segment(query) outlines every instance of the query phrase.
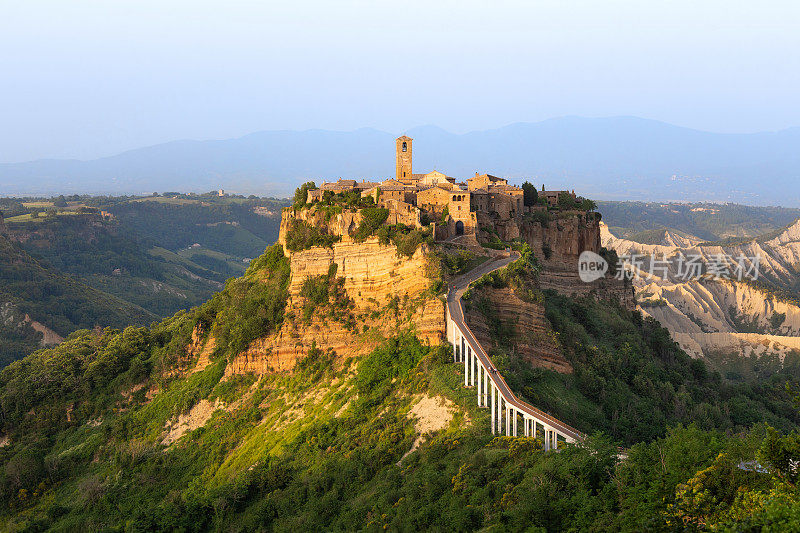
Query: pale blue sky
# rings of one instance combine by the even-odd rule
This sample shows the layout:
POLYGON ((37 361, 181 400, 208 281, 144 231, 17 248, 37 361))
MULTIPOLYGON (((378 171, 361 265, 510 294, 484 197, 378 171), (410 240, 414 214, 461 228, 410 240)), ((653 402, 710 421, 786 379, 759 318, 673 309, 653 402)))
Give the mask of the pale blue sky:
POLYGON ((0 161, 18 161, 44 157, 90 158, 175 139, 228 138, 259 130, 321 128, 346 130, 369 126, 396 133, 426 123, 458 132, 567 115, 595 116, 634 115, 710 131, 745 132, 800 126, 800 1, 691 0, 476 2, 239 1, 101 0, 0 0, 0 161))

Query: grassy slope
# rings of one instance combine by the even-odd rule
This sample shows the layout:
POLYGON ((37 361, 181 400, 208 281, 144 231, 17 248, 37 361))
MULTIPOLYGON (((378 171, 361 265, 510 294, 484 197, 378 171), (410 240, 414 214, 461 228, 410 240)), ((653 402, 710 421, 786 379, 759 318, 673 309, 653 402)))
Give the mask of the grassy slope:
MULTIPOLYGON (((0 449, 0 488, 4 529, 223 530, 227 531, 370 530, 564 529, 639 530, 644 523, 663 530, 670 520, 682 520, 687 510, 670 506, 684 501, 675 489, 707 467, 720 469, 719 477, 706 476, 700 481, 726 510, 733 503, 737 488, 767 490, 778 483, 770 476, 736 470, 737 461, 752 458, 764 437, 763 428, 742 439, 697 429, 677 430, 630 449, 628 461, 618 462, 617 448, 602 435, 559 454, 543 454, 534 440, 491 438, 486 411, 475 408, 474 391, 463 388, 460 368, 450 363, 449 350, 422 346, 411 332, 402 332, 360 360, 344 360, 312 349, 294 373, 222 379, 225 362, 241 348, 241 341, 274 331, 281 320, 288 268, 277 246, 253 263, 243 279, 231 283, 207 305, 173 317, 154 327, 104 333, 101 337, 82 332, 60 347, 31 356, 0 372, 0 428, 11 444, 0 449), (398 464, 415 437, 407 413, 414 394, 446 395, 460 408, 451 426, 398 464), (161 444, 166 422, 203 401, 223 401, 229 408, 216 411, 205 426, 188 434, 170 447, 161 444), (197 324, 221 341, 208 368, 189 374, 183 350, 197 324), (148 400, 148 389, 159 391, 148 400)), ((624 330, 624 343, 648 345, 645 326, 625 322, 626 316, 611 306, 564 301, 549 295, 548 314, 563 332, 579 323, 602 351, 624 330), (614 327, 601 335, 597 328, 614 327)), ((545 374, 542 381, 572 397, 588 411, 610 403, 581 396, 582 384, 545 374)), ((611 352, 600 361, 614 374, 638 360, 611 352)), ((526 369, 509 375, 524 381, 526 369)), ((646 396, 627 393, 628 403, 646 396)), ((575 330, 575 340, 583 344, 587 339, 575 330)), ((676 357, 666 349, 658 358, 676 357)), ((692 516, 711 512, 701 507, 692 516)), ((690 369, 702 374, 702 363, 690 369)))

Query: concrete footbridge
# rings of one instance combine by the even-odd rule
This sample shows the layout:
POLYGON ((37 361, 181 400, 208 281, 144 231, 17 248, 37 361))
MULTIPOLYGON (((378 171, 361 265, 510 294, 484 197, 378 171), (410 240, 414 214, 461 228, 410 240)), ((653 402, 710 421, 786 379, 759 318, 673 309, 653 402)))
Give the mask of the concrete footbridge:
POLYGON ((491 428, 493 434, 503 434, 504 429, 507 436, 518 436, 520 424, 522 435, 533 437, 541 430, 544 437, 544 450, 556 450, 560 441, 570 443, 583 440, 585 436, 575 429, 516 397, 494 365, 488 355, 465 322, 461 299, 463 294, 470 284, 486 274, 504 267, 519 258, 519 254, 511 251, 508 256, 492 260, 467 273, 453 281, 447 295, 447 338, 454 346, 454 362, 464 363, 465 387, 476 387, 478 406, 491 409, 491 428))

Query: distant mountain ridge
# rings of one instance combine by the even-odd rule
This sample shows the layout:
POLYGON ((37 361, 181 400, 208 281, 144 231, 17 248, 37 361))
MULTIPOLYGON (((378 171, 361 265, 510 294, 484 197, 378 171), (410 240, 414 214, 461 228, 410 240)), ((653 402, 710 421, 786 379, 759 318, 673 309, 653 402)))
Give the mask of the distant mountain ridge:
MULTIPOLYGON (((548 188, 567 187, 597 199, 632 199, 734 202, 761 205, 800 206, 800 128, 749 134, 724 134, 699 131, 635 117, 590 118, 564 117, 536 123, 518 123, 495 129, 456 134, 429 125, 404 132, 414 139, 414 167, 420 171, 436 169, 463 179, 480 170, 519 180, 529 179, 548 188)), ((231 140, 176 141, 138 149, 91 161, 51 160, 0 164, 0 182, 3 194, 112 193, 140 193, 165 190, 204 191, 220 188, 242 192, 286 196, 302 181, 344 178, 388 178, 394 174, 394 134, 366 128, 348 132, 318 130, 258 132, 231 140)))

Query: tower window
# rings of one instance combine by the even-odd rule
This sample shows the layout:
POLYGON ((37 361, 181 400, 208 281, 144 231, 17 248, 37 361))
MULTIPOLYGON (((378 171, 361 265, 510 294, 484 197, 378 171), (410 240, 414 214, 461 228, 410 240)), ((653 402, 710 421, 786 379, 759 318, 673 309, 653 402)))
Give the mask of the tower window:
POLYGON ((405 140, 402 144, 402 152, 407 152, 407 143, 405 140))

